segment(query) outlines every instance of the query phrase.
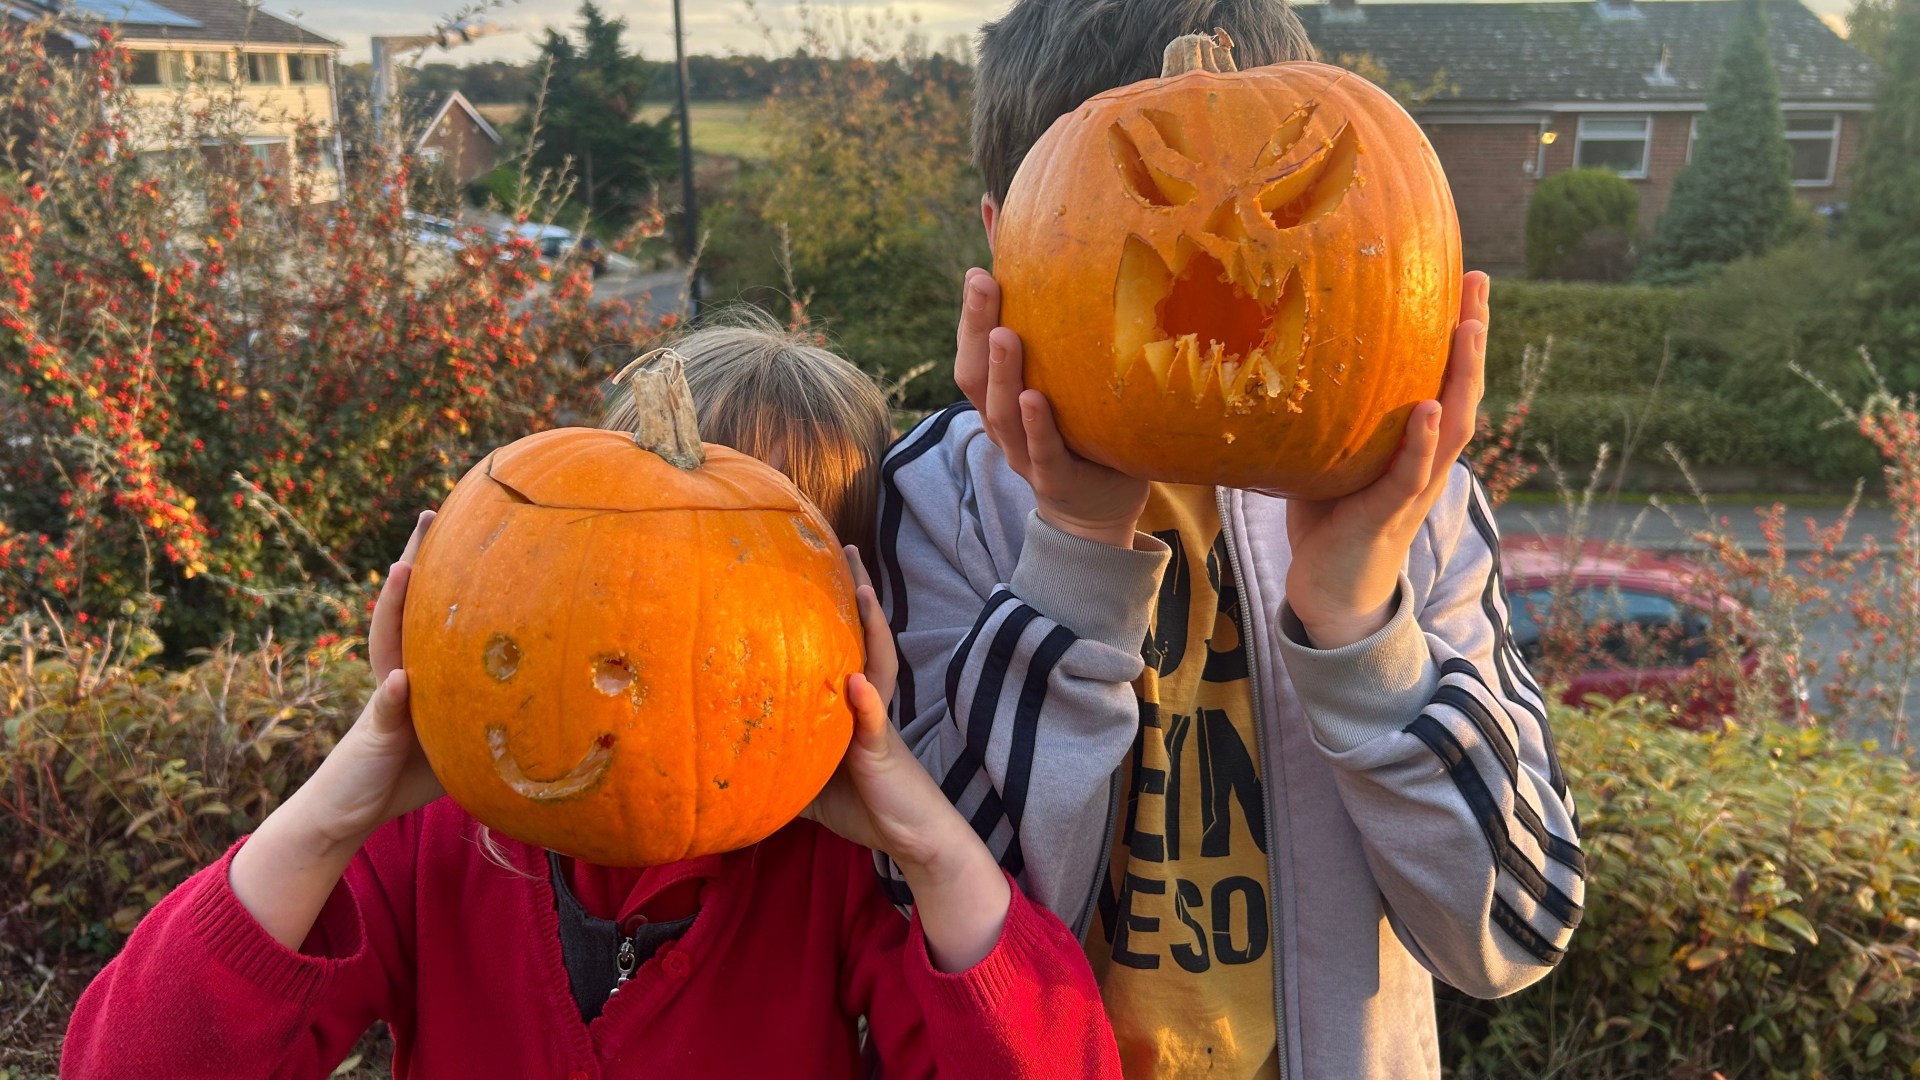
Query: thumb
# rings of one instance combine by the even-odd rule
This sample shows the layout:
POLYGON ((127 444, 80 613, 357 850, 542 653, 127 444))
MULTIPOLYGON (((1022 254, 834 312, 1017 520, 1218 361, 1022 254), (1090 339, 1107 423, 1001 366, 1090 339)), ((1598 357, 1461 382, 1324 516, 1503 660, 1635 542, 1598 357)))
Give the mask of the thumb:
POLYGON ((886 753, 888 744, 887 731, 889 723, 883 701, 873 684, 863 674, 849 675, 847 685, 849 701, 853 712, 853 746, 866 753, 877 755, 886 753))
POLYGON ((409 707, 409 681, 404 669, 395 669, 389 673, 376 689, 371 700, 369 712, 374 730, 383 735, 410 731, 412 724, 409 707))

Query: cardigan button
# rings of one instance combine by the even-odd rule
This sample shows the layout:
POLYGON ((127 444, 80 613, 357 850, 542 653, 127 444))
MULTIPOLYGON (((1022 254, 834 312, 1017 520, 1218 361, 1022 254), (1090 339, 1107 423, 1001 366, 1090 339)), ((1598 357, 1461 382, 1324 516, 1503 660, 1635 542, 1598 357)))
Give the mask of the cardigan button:
POLYGON ((683 950, 675 949, 668 952, 662 959, 664 969, 669 975, 677 979, 684 979, 691 973, 691 960, 683 950))

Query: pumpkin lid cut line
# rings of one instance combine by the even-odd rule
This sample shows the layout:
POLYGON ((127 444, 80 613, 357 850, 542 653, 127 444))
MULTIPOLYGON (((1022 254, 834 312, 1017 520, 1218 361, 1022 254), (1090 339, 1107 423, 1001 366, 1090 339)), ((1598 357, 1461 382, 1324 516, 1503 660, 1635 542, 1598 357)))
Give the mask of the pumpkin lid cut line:
POLYGON ((666 505, 647 507, 611 507, 549 502, 534 498, 494 474, 491 454, 487 463, 486 478, 506 495, 509 501, 538 509, 582 512, 597 515, 696 511, 703 513, 727 514, 736 513, 783 513, 804 514, 808 511, 800 504, 740 505, 713 506, 697 505, 666 505))

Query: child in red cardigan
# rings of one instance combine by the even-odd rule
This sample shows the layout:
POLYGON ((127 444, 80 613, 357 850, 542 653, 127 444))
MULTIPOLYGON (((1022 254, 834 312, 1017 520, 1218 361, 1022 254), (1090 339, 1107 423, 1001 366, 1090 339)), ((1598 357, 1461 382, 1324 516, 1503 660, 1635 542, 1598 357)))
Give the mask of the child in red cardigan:
MULTIPOLYGON (((361 716, 311 778, 249 836, 161 901, 81 998, 67 1032, 63 1077, 326 1077, 375 1019, 394 1032, 396 1078, 855 1077, 868 1075, 857 1022, 886 1077, 1119 1077, 1114 1041, 1079 943, 1053 915, 1026 900, 901 741, 883 713, 895 668, 892 639, 852 549, 870 670, 848 680, 856 731, 840 771, 804 819, 745 850, 641 870, 591 866, 491 835, 444 797, 413 736, 399 629, 413 553, 432 515, 426 514, 384 583, 368 638, 377 687, 361 716), (862 844, 885 851, 905 870, 917 907, 911 922, 893 908, 862 844)), ((754 454, 786 471, 849 539, 870 534, 877 466, 889 431, 884 400, 846 361, 761 326, 699 331, 681 343, 705 438, 754 454)))

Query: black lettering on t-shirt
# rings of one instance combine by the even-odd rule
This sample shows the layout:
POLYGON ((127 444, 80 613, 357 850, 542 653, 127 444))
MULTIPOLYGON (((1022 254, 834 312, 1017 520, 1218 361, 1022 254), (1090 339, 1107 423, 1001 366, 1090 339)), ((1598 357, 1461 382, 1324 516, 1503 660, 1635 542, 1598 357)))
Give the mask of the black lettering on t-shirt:
POLYGON ((1160 924, 1158 917, 1135 914, 1131 909, 1133 899, 1136 894, 1165 895, 1166 881, 1142 878, 1131 873, 1126 873, 1118 904, 1118 918, 1111 951, 1113 961, 1130 967, 1142 969, 1157 969, 1161 963, 1158 955, 1133 952, 1129 945, 1131 934, 1137 932, 1150 934, 1158 931, 1160 924))
POLYGON ((1192 912, 1204 907, 1205 901, 1198 884, 1185 879, 1180 879, 1176 881, 1175 908, 1176 917, 1192 932, 1194 944, 1174 943, 1170 945, 1170 952, 1177 964, 1190 973, 1202 973, 1210 968, 1206 931, 1192 912))
POLYGON ((1232 876, 1221 880, 1214 885, 1212 892, 1212 922, 1215 954, 1223 964, 1247 964, 1259 959, 1267 952, 1269 940, 1268 908, 1264 886, 1250 877, 1232 876), (1236 894, 1241 895, 1246 911, 1247 936, 1244 946, 1235 946, 1233 939, 1233 900, 1236 894))
POLYGON ((1218 857, 1230 854, 1231 828, 1230 800, 1238 802, 1258 849, 1264 854, 1267 850, 1264 794, 1252 758, 1225 710, 1206 709, 1201 714, 1198 735, 1203 836, 1201 850, 1202 857, 1218 857))
POLYGON ((1163 832, 1167 860, 1179 861, 1182 812, 1181 778, 1184 771, 1182 755, 1187 738, 1193 727, 1193 716, 1184 714, 1176 714, 1169 717, 1161 736, 1168 757, 1168 769, 1165 780, 1165 808, 1163 832))
POLYGON ((1239 586, 1230 576, 1230 564, 1226 538, 1223 531, 1216 538, 1208 554, 1207 569, 1210 583, 1217 595, 1216 635, 1209 637, 1207 658, 1202 675, 1203 681, 1214 683, 1235 682, 1249 677, 1245 629, 1242 620, 1239 586), (1219 619, 1225 619, 1233 629, 1232 640, 1215 647, 1219 619))
MULTIPOLYGON (((1140 799, 1143 794, 1165 797, 1168 791, 1168 776, 1165 771, 1147 767, 1143 761, 1148 728, 1160 728, 1158 705, 1143 701, 1139 703, 1140 721, 1133 750, 1127 811, 1122 839, 1134 858, 1161 863, 1165 858, 1162 835, 1139 831, 1137 827, 1140 799)), ((1164 811, 1163 816, 1171 819, 1177 816, 1177 809, 1164 811)), ((1170 806, 1178 806, 1171 797, 1164 800, 1170 806)))
POLYGON ((1171 557, 1163 574, 1153 621, 1142 647, 1142 655, 1147 667, 1165 678, 1179 668, 1187 647, 1191 594, 1190 572, 1178 529, 1171 529, 1152 533, 1171 548, 1171 557))

